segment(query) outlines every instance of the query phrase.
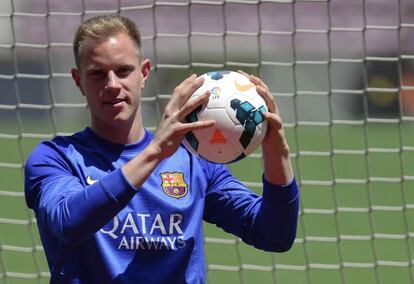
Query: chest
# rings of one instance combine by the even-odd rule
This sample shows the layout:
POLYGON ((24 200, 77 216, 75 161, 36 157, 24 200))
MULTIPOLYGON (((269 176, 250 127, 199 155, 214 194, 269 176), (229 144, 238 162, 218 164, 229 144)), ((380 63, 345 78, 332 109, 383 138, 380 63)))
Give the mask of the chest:
MULTIPOLYGON (((142 211, 144 207, 147 212, 157 211, 161 207, 163 211, 180 212, 190 210, 199 202, 203 201, 207 186, 207 182, 203 170, 186 151, 179 149, 176 154, 160 163, 154 170, 141 187, 138 192, 125 209, 129 212, 142 211)), ((114 171, 120 168, 139 153, 122 153, 119 155, 105 155, 91 151, 87 153, 82 153, 83 160, 77 160, 75 167, 79 178, 88 191, 88 187, 114 171)), ((139 172, 139 166, 135 171, 139 172)))

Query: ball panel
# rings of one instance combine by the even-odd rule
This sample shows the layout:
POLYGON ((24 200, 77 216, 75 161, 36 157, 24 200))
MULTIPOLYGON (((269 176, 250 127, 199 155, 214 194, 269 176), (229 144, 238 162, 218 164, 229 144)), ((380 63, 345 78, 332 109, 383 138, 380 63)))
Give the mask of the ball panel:
POLYGON ((230 87, 226 85, 220 84, 220 81, 214 81, 206 83, 207 89, 209 89, 211 93, 207 107, 210 109, 218 108, 222 108, 225 104, 229 95, 233 93, 230 87))
POLYGON ((195 136, 193 132, 190 132, 186 134, 184 142, 188 143, 188 144, 192 150, 193 149, 196 153, 198 151, 199 145, 199 139, 195 136))
POLYGON ((221 70, 217 71, 212 71, 207 73, 202 76, 204 76, 209 80, 213 80, 217 81, 223 79, 225 75, 226 76, 230 76, 228 75, 234 72, 226 70, 225 70, 221 70))
POLYGON ((198 152, 199 155, 212 162, 219 163, 228 163, 228 162, 233 160, 237 153, 234 153, 230 144, 216 144, 212 145, 209 145, 209 147, 199 151, 198 152))
POLYGON ((250 144, 245 148, 244 152, 246 156, 251 154, 251 153, 255 151, 255 150, 262 142, 265 136, 267 129, 268 125, 267 121, 265 121, 260 125, 261 127, 260 128, 256 128, 256 132, 255 134, 251 140, 250 144))
POLYGON ((232 138, 232 133, 234 126, 233 122, 231 120, 228 116, 225 109, 223 108, 221 109, 208 109, 204 112, 206 112, 209 119, 214 119, 220 122, 220 124, 213 127, 208 128, 200 130, 204 135, 203 143, 206 147, 198 151, 200 155, 206 158, 211 161, 219 163, 225 163, 234 158, 234 156, 239 155, 242 151, 237 152, 235 147, 231 144, 232 138))
POLYGON ((220 129, 222 132, 226 134, 226 138, 229 138, 230 134, 232 131, 235 125, 229 116, 225 108, 220 108, 222 109, 212 109, 214 110, 209 109, 207 110, 208 116, 210 119, 214 119, 216 122, 216 127, 220 129))
POLYGON ((236 93, 232 95, 229 99, 229 103, 226 104, 226 109, 230 118, 232 119, 235 124, 244 124, 250 117, 255 121, 257 125, 263 121, 262 113, 267 111, 267 108, 264 99, 262 98, 256 93, 256 96, 250 96, 243 94, 236 93))

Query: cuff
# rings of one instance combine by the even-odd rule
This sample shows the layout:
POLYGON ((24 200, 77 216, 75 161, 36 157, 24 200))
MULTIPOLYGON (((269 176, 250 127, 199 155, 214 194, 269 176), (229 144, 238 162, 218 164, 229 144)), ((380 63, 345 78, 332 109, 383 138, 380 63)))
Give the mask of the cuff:
POLYGON ((131 185, 122 172, 121 167, 99 181, 106 192, 110 197, 119 202, 129 201, 132 197, 137 192, 135 188, 131 185))

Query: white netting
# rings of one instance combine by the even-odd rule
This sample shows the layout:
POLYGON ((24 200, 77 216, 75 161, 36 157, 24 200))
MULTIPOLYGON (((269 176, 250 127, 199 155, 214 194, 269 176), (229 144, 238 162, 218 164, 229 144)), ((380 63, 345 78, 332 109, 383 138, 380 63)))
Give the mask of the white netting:
MULTIPOLYGON (((83 20, 95 15, 119 13, 135 20, 143 34, 144 53, 153 63, 150 80, 143 97, 144 123, 151 129, 155 129, 159 116, 174 87, 191 72, 202 73, 216 69, 241 69, 258 75, 267 83, 278 102, 285 124, 296 173, 302 192, 298 237, 291 251, 284 254, 268 254, 251 248, 213 226, 206 224, 206 251, 208 266, 208 282, 216 283, 414 283, 414 14, 414 2, 410 0, 253 1, 91 0, 2 0, 0 6, 0 283, 48 283, 49 274, 32 212, 24 205, 22 169, 25 158, 39 140, 80 130, 87 124, 88 114, 86 103, 72 82, 69 69, 74 65, 71 44, 75 28, 83 20)), ((233 172, 248 185, 260 193, 261 153, 257 153, 231 166, 233 172)))

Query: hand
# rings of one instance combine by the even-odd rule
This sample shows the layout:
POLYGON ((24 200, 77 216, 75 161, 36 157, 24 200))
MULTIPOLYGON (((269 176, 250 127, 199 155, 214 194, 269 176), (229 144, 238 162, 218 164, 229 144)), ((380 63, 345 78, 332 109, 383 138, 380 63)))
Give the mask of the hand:
POLYGON ((276 102, 267 85, 259 78, 253 75, 250 75, 240 70, 238 72, 249 78, 252 83, 256 85, 256 89, 260 96, 265 100, 268 110, 268 112, 263 113, 264 118, 268 121, 269 126, 265 137, 262 143, 264 150, 268 149, 273 152, 276 150, 285 151, 289 151, 289 147, 285 137, 283 125, 276 102))
POLYGON ((265 176, 268 181, 277 184, 286 184, 292 179, 293 173, 290 161, 289 152, 289 148, 284 131, 282 120, 280 116, 276 101, 270 91, 267 85, 259 78, 253 75, 250 75, 240 70, 239 72, 247 77, 252 83, 256 85, 256 89, 260 96, 265 100, 268 110, 268 112, 263 113, 264 119, 268 121, 268 128, 262 144, 265 172, 265 176))
POLYGON ((168 157, 175 153, 186 134, 191 131, 204 128, 210 127, 214 125, 215 121, 211 120, 207 121, 200 121, 188 123, 184 120, 186 116, 199 106, 208 102, 210 95, 209 91, 195 98, 190 99, 191 95, 203 84, 204 80, 202 77, 198 78, 195 74, 193 74, 176 87, 169 102, 166 107, 157 130, 154 138, 150 146, 155 148, 161 159, 168 157))

